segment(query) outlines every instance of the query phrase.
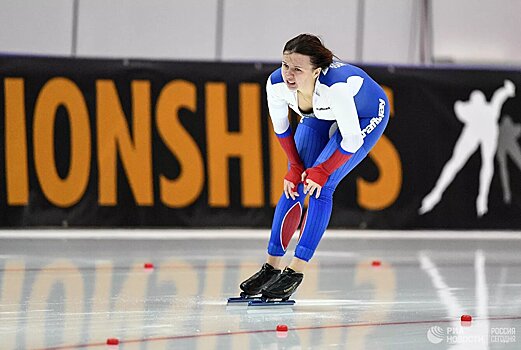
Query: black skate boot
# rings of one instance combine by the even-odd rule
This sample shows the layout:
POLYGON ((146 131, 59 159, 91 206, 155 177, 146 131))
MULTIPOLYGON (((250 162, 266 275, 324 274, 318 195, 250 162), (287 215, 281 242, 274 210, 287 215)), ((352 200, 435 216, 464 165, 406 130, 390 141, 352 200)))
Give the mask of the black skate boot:
POLYGON ((274 267, 267 263, 265 263, 260 270, 253 275, 249 278, 241 283, 240 288, 244 291, 241 293, 241 297, 253 296, 261 293, 262 288, 270 284, 279 276, 281 272, 279 269, 275 269, 274 267))
POLYGON ((290 296, 294 293, 297 288, 301 283, 303 279, 303 273, 297 272, 287 266, 282 273, 278 276, 276 280, 272 283, 263 288, 261 292, 264 300, 276 299, 280 299, 284 301, 288 300, 290 296))

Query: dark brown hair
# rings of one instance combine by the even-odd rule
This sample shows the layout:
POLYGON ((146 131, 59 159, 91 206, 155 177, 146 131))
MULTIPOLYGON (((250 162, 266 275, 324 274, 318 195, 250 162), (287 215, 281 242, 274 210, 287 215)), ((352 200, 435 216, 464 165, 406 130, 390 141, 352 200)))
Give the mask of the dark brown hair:
POLYGON ((330 50, 326 48, 318 37, 312 34, 301 34, 289 40, 285 45, 283 51, 284 54, 298 53, 304 55, 309 56, 311 63, 315 69, 319 67, 323 69, 327 68, 332 63, 334 55, 330 50))

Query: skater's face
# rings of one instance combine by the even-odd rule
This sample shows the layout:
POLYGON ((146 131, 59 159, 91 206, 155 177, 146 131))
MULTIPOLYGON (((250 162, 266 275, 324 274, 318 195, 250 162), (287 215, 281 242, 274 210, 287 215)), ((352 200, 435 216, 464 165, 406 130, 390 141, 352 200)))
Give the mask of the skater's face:
POLYGON ((282 76, 285 83, 290 90, 295 90, 306 91, 313 90, 316 79, 320 73, 321 69, 313 67, 309 56, 304 55, 297 53, 284 53, 282 61, 282 76))

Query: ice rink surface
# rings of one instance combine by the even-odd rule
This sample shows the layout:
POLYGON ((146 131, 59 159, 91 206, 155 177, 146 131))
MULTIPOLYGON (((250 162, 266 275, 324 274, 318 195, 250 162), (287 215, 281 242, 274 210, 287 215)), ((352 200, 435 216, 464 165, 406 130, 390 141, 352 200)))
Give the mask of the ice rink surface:
MULTIPOLYGON (((296 303, 293 307, 259 308, 226 305, 227 298, 239 294, 239 283, 259 269, 264 260, 269 230, 216 230, 63 230, 0 231, 0 349, 305 349, 521 349, 521 232, 411 231, 328 231, 305 274, 304 281, 294 296, 296 303), (462 324, 460 318, 464 313, 473 316, 471 324, 462 324), (119 339, 119 346, 105 344, 109 338, 119 339), (288 332, 276 332, 277 325, 287 325, 288 332), (155 264, 153 269, 144 268, 145 263, 155 264)), ((289 262, 296 240, 290 246, 284 262, 289 262)))

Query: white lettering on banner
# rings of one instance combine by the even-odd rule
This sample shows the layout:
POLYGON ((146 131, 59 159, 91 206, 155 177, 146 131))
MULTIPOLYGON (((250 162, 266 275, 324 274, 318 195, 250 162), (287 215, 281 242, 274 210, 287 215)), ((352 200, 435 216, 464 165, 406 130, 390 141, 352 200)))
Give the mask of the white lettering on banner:
POLYGON ((379 99, 378 117, 373 117, 368 125, 362 130, 362 137, 364 138, 375 129, 378 124, 383 120, 385 113, 385 102, 383 99, 379 99))

